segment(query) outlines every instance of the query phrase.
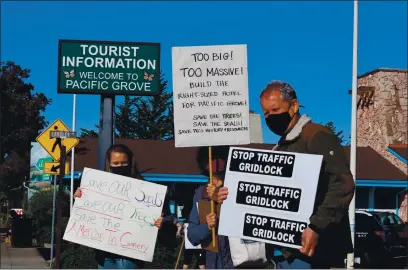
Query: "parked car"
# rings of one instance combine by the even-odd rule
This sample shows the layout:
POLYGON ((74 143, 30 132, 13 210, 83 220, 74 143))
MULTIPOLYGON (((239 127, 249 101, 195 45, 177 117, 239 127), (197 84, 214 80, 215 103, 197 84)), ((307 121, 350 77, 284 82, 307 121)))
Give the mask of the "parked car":
POLYGON ((394 213, 386 212, 371 212, 376 219, 383 228, 385 233, 385 237, 389 245, 394 246, 400 245, 403 246, 408 246, 408 223, 403 222, 403 221, 399 216, 394 213))
POLYGON ((406 224, 396 215, 393 213, 383 212, 365 211, 357 210, 355 217, 356 230, 355 245, 355 256, 358 266, 365 268, 387 269, 394 268, 404 268, 407 264, 407 247, 403 245, 404 241, 401 237, 408 228, 406 224))

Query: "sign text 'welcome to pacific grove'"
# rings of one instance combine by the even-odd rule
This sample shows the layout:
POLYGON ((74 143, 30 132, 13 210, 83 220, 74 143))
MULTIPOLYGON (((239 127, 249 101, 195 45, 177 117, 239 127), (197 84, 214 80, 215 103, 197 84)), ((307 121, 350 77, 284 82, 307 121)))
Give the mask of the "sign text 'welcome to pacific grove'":
POLYGON ((160 43, 152 43, 118 42, 94 41, 60 40, 59 45, 58 70, 58 93, 131 95, 153 95, 158 94, 160 83, 160 43))

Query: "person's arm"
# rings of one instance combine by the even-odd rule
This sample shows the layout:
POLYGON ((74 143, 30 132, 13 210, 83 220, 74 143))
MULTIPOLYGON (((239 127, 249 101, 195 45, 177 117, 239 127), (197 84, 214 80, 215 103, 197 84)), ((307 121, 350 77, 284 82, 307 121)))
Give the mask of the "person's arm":
POLYGON ((322 230, 326 229, 330 224, 335 224, 340 222, 344 216, 348 214, 348 207, 354 195, 355 183, 351 174, 345 152, 337 137, 332 133, 321 131, 314 135, 309 143, 308 148, 311 153, 323 155, 323 162, 324 174, 328 175, 326 183, 319 183, 319 185, 327 186, 327 191, 324 197, 322 204, 317 207, 317 211, 311 216, 309 228, 318 233, 322 230))
POLYGON ((207 224, 200 224, 199 219, 199 215, 197 207, 198 198, 197 191, 193 199, 193 205, 190 213, 188 225, 188 230, 187 236, 188 240, 192 243, 192 245, 196 246, 202 243, 207 240, 209 240, 211 236, 211 232, 207 224))
POLYGON ((166 223, 173 223, 176 219, 176 218, 171 212, 169 208, 169 200, 167 196, 167 194, 164 200, 162 212, 163 220, 163 224, 166 223))
POLYGON ((164 212, 163 216, 164 214, 163 219, 163 223, 173 223, 176 219, 173 215, 169 214, 168 213, 166 217, 166 215, 164 212))

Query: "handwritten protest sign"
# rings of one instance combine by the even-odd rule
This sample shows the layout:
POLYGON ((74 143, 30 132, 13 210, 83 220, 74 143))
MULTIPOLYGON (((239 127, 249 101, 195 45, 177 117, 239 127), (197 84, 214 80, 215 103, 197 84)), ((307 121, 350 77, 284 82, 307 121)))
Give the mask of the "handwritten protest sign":
POLYGON ((293 248, 300 248, 302 232, 307 226, 314 207, 315 197, 323 157, 319 155, 292 153, 234 147, 230 149, 225 180, 225 185, 229 191, 227 200, 222 204, 219 228, 219 235, 238 237, 242 239, 258 241, 293 248))
POLYGON ((167 187, 157 184, 92 169, 85 168, 81 182, 82 197, 76 199, 63 239, 69 241, 123 256, 150 262, 153 258, 158 229, 153 223, 161 216, 163 204, 167 187))
POLYGON ((173 90, 175 137, 175 147, 230 145, 250 144, 248 89, 247 56, 247 45, 223 45, 216 46, 172 47, 173 90))

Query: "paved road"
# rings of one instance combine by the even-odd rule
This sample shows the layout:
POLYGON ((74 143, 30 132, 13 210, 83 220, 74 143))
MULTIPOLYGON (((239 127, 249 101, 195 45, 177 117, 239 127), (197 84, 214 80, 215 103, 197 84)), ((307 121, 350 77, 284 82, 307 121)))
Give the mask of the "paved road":
POLYGON ((1 243, 0 264, 0 268, 2 269, 6 268, 11 269, 29 269, 27 268, 36 269, 44 269, 48 268, 46 262, 43 258, 38 252, 36 248, 16 248, 8 247, 5 243, 1 243))

